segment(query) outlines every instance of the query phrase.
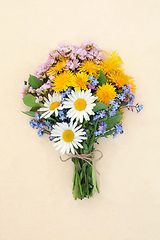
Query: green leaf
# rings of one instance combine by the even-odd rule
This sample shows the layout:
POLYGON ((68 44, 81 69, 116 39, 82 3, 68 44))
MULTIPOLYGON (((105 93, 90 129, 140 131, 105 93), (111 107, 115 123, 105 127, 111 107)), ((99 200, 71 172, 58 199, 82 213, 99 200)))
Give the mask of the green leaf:
POLYGON ((35 102, 36 98, 32 95, 28 94, 29 95, 24 96, 23 101, 26 106, 33 107, 40 107, 44 105, 41 103, 37 103, 35 102))
POLYGON ((88 150, 88 147, 86 143, 83 143, 83 149, 88 150))
POLYGON ((36 77, 32 75, 31 74, 28 80, 29 84, 33 87, 31 88, 35 89, 39 88, 43 85, 43 81, 40 80, 36 77))
POLYGON ((98 102, 94 103, 96 104, 93 109, 93 112, 96 112, 101 110, 105 110, 109 108, 109 105, 103 104, 105 103, 98 102))
POLYGON ((104 134, 99 135, 98 138, 102 137, 106 137, 114 133, 116 131, 114 130, 110 130, 108 131, 104 134))
POLYGON ((110 118, 109 117, 107 121, 104 122, 108 125, 107 126, 106 130, 108 130, 112 128, 117 124, 115 123, 119 123, 121 121, 122 117, 122 114, 124 114, 119 111, 117 111, 116 115, 110 118))
POLYGON ((108 116, 106 116, 101 120, 104 122, 106 122, 108 120, 108 116))
POLYGON ((55 118, 50 117, 46 118, 46 119, 52 122, 56 123, 58 122, 54 119, 55 118))
POLYGON ((35 112, 39 109, 39 105, 38 107, 33 107, 29 110, 35 112))
POLYGON ((102 71, 101 69, 100 71, 100 75, 98 81, 99 79, 99 84, 101 87, 103 83, 104 85, 107 81, 108 82, 103 72, 102 71))
POLYGON ((30 111, 23 112, 22 110, 23 113, 29 116, 34 117, 35 117, 35 113, 36 112, 30 111))
POLYGON ((88 164, 86 161, 82 166, 81 172, 80 175, 80 180, 83 180, 81 179, 85 176, 86 170, 86 166, 87 168, 88 164))

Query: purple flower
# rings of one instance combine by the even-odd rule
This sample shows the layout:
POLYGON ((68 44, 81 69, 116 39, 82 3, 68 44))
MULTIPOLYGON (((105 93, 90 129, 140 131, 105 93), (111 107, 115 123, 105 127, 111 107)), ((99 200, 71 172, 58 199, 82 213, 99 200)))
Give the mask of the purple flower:
POLYGON ((87 51, 81 48, 79 48, 76 53, 78 55, 79 59, 84 60, 86 57, 87 51))

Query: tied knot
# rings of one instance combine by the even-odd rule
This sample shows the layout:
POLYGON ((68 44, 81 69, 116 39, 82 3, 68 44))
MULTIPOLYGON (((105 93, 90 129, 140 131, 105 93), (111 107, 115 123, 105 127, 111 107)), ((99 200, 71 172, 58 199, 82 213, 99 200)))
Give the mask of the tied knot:
POLYGON ((90 161, 94 161, 92 162, 98 161, 103 157, 103 153, 99 150, 95 150, 90 153, 86 154, 79 154, 75 149, 75 154, 65 154, 69 157, 67 159, 63 160, 61 156, 60 157, 61 161, 64 162, 65 162, 72 159, 73 158, 77 158, 81 159, 85 161, 91 166, 93 167, 96 172, 100 175, 100 173, 95 169, 93 165, 90 161), (91 159, 94 155, 95 152, 98 152, 102 155, 97 159, 95 160, 91 159))

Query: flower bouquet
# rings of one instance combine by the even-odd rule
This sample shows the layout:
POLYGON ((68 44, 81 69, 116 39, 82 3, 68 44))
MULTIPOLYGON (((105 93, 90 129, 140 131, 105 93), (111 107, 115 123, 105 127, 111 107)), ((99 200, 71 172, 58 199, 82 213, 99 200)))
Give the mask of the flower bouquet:
MULTIPOLYGON (((135 87, 133 78, 125 74, 121 66, 123 62, 116 52, 110 53, 100 50, 95 43, 92 42, 82 43, 81 47, 63 44, 59 45, 55 50, 50 51, 48 61, 42 65, 35 71, 34 75, 30 75, 28 81, 24 83, 24 87, 22 92, 22 96, 24 104, 31 108, 23 113, 35 118, 30 121, 30 127, 38 129, 38 135, 49 134, 49 141, 53 141, 53 146, 63 154, 67 154, 67 159, 60 157, 63 162, 71 159, 74 164, 73 183, 73 196, 75 199, 93 196, 94 192, 99 191, 96 179, 96 174, 94 154, 95 150, 95 145, 100 137, 107 137, 111 134, 114 138, 118 133, 123 133, 122 125, 123 117, 123 109, 126 108, 133 111, 134 109, 138 112, 144 107, 138 104, 133 105, 135 97, 134 95, 135 87), (105 58, 101 56, 105 53, 105 58)), ((98 160, 103 156, 99 150, 100 156, 98 160)))

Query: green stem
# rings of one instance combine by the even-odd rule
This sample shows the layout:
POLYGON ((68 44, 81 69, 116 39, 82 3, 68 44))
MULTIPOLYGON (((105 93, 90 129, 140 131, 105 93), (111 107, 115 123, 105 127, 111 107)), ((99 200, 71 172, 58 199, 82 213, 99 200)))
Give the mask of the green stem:
MULTIPOLYGON (((77 198, 82 200, 85 197, 89 197, 93 196, 96 191, 99 193, 99 191, 96 179, 96 175, 94 167, 95 165, 94 161, 90 160, 90 162, 93 166, 93 167, 90 165, 84 160, 76 158, 73 158, 72 160, 74 164, 73 175, 73 196, 76 200, 77 198)), ((88 153, 92 152, 94 149, 93 143, 91 147, 91 145, 89 145, 87 152, 88 153)), ((81 152, 82 153, 83 153, 83 148, 81 152)), ((85 154, 86 152, 86 151, 84 152, 85 154)))

